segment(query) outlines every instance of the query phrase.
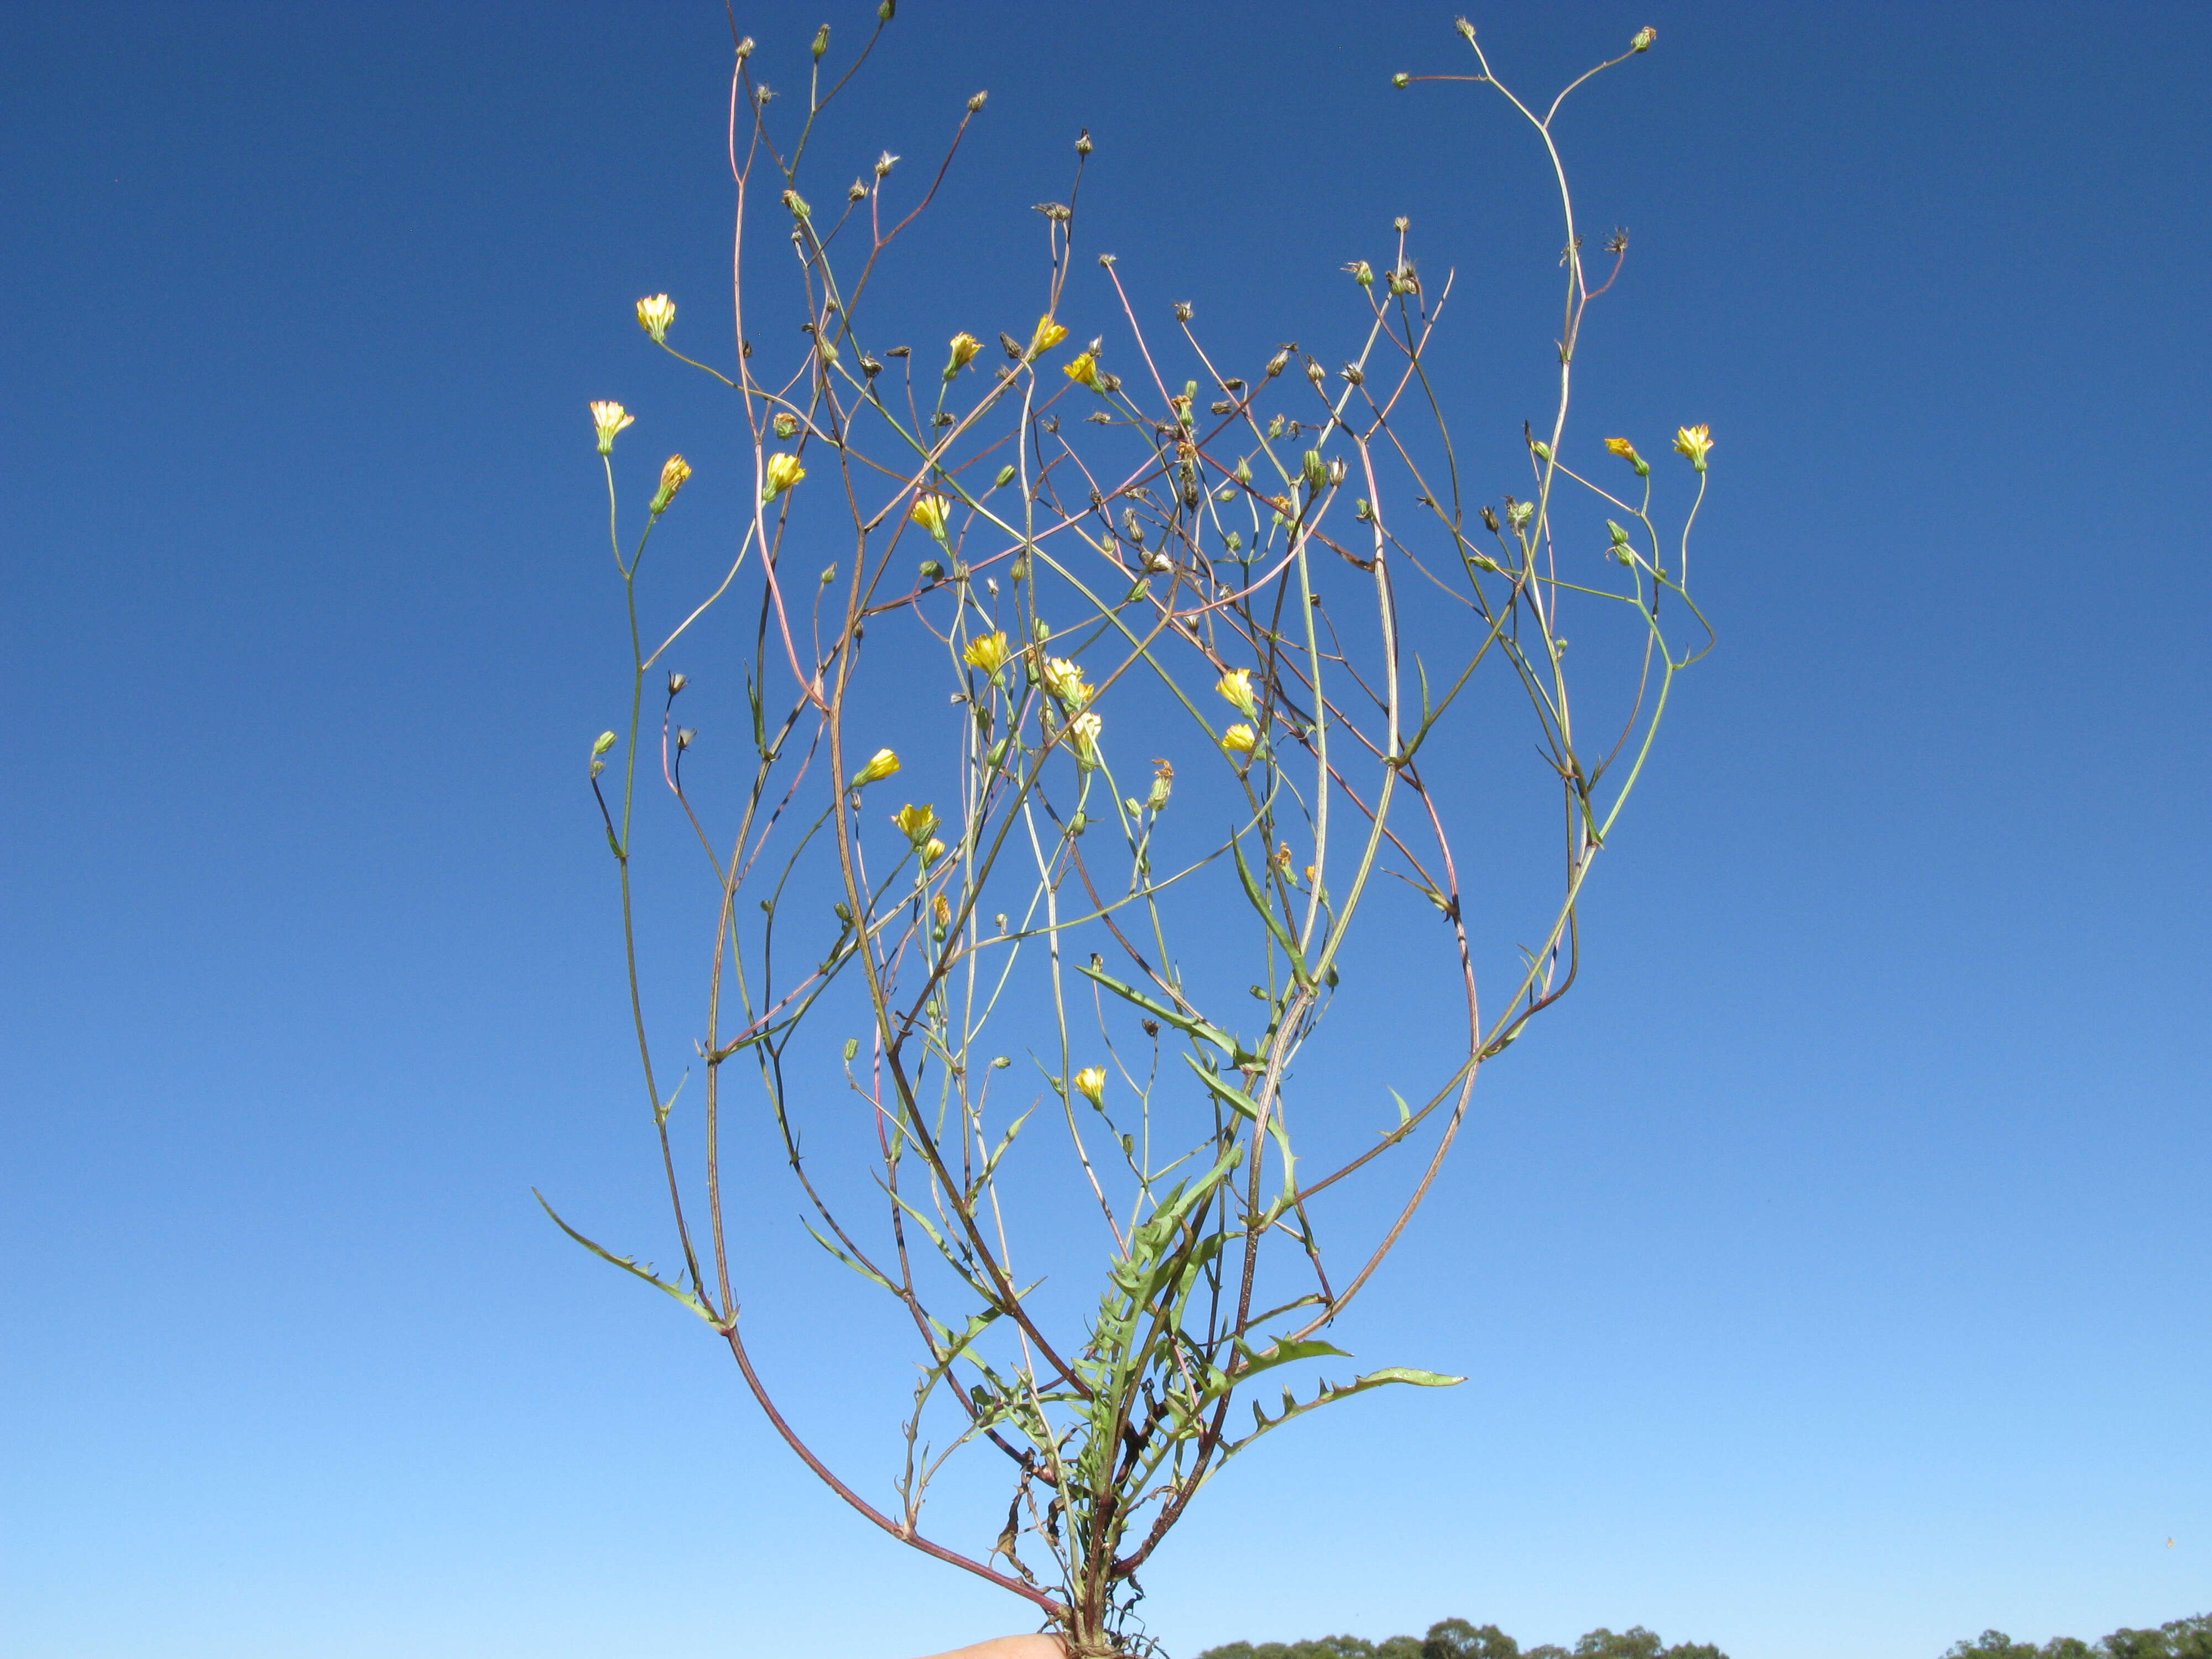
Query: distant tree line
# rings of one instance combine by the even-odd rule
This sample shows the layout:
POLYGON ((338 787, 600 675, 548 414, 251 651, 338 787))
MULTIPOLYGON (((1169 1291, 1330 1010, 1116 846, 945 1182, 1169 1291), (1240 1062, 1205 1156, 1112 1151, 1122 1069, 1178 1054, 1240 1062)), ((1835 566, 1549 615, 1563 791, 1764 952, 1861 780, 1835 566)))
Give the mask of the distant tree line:
MULTIPOLYGON (((1709 1644, 1663 1644, 1659 1636, 1639 1626, 1619 1633, 1602 1627, 1582 1636, 1571 1649, 1549 1644, 1525 1650, 1493 1624, 1478 1626, 1456 1617, 1437 1622, 1420 1638, 1401 1634, 1378 1643, 1346 1634, 1290 1643, 1235 1642, 1207 1650, 1196 1659, 1728 1659, 1717 1647, 1709 1644)), ((2202 1614, 2149 1629, 2121 1628, 2094 1644, 2073 1638, 2055 1638, 2038 1647, 1994 1630, 1952 1646, 1941 1659, 2212 1659, 2212 1614, 2202 1614)))
POLYGON ((2040 1646, 2016 1642, 2002 1632, 1989 1630, 1976 1638, 1954 1644, 1942 1659, 2212 1659, 2212 1613, 2169 1622, 2155 1629, 2121 1628, 2093 1644, 2074 1638, 2055 1638, 2040 1646))
MULTIPOLYGON (((1602 1627, 1582 1636, 1571 1650, 1549 1644, 1525 1650, 1493 1624, 1478 1626, 1455 1617, 1432 1624, 1424 1638, 1401 1634, 1376 1643, 1346 1634, 1285 1644, 1236 1642, 1210 1649, 1197 1659, 1729 1659, 1718 1648, 1708 1644, 1663 1644, 1660 1637, 1639 1626, 1619 1633, 1602 1627)), ((2014 1659, 2008 1650, 2002 1659, 2014 1659)), ((2192 1649, 2187 1659, 2197 1659, 2192 1649)), ((1983 1659, 1978 1650, 1971 1659, 1983 1659)))

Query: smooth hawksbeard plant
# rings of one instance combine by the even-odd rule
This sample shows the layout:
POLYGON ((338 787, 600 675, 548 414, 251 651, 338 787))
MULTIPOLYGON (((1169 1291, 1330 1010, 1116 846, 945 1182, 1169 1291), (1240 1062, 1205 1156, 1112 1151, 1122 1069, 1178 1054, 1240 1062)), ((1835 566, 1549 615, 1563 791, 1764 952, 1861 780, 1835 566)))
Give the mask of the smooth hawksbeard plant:
MULTIPOLYGON (((589 775, 620 882, 630 1005, 681 1264, 665 1274, 570 1234, 691 1310, 723 1340, 775 1431, 854 1508, 885 1531, 1024 1598, 1079 1656, 1148 1646, 1133 1619, 1139 1575, 1212 1476, 1276 1428, 1356 1394, 1458 1380, 1398 1366, 1346 1374, 1328 1333, 1400 1240, 1462 1127, 1478 1073, 1575 979, 1583 890, 1650 755, 1676 677, 1709 640, 1687 591, 1688 543, 1714 445, 1704 425, 1678 432, 1673 531, 1655 518, 1655 467, 1629 439, 1569 445, 1570 388, 1586 311, 1619 277, 1627 239, 1616 232, 1594 287, 1551 123, 1495 79, 1469 25, 1476 74, 1395 78, 1477 84, 1526 117, 1557 179, 1565 223, 1556 402, 1525 445, 1524 493, 1480 504, 1448 422, 1455 392, 1428 368, 1454 286, 1417 270, 1401 218, 1387 262, 1346 265, 1352 353, 1332 368, 1289 345, 1241 371, 1210 353, 1187 305, 1148 326, 1109 255, 1079 261, 1075 206, 1091 142, 1079 139, 1067 204, 1047 204, 1035 321, 945 316, 944 356, 884 337, 872 321, 882 254, 929 208, 986 100, 979 92, 915 188, 890 153, 845 190, 813 184, 807 146, 890 21, 889 1, 858 60, 825 76, 830 29, 815 37, 806 97, 773 103, 740 42, 731 89, 738 263, 784 270, 781 307, 760 315, 768 274, 733 283, 735 350, 722 368, 688 356, 668 295, 637 303, 649 340, 736 391, 751 459, 728 567, 647 631, 639 582, 650 538, 694 469, 669 457, 634 543, 621 539, 616 443, 635 418, 617 403, 592 404, 634 655, 629 720, 592 745, 589 775), (783 1164, 814 1240, 878 1294, 918 1348, 887 1482, 834 1469, 747 1340, 744 1289, 793 1271, 750 1243, 762 1172, 783 1164), (1355 921, 1394 911, 1390 948, 1363 958, 1392 998, 1441 986, 1460 1034, 1417 1102, 1289 1086, 1346 981, 1355 921), (1502 986, 1484 995, 1499 902, 1462 898, 1465 780, 1528 766, 1532 751, 1558 801, 1557 878, 1502 986), (641 763, 649 689, 663 703, 653 766, 702 885, 697 938, 640 943, 641 763), (685 947, 705 947, 690 1030, 702 1085, 684 1103, 653 1038, 644 988, 685 947), (932 1481, 956 1454, 984 1458, 1005 1476, 1001 1507, 965 1534, 923 1525, 932 1481), (715 770, 693 778, 681 645, 698 673, 738 661, 710 716, 715 770), (1477 699, 1495 683, 1527 709, 1510 732, 1477 699), (1335 1201, 1363 1183, 1382 1190, 1340 1224, 1335 1201)), ((842 1370, 854 1324, 820 1315, 805 1342, 842 1370)), ((1396 1048, 1369 1027, 1364 1076, 1396 1048)))

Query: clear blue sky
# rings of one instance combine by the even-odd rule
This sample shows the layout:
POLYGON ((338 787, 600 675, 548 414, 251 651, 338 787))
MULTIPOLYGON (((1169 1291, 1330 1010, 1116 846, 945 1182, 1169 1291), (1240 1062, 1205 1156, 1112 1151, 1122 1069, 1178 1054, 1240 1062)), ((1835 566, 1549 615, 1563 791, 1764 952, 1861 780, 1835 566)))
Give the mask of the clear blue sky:
MULTIPOLYGON (((0 16, 3 672, 9 758, 1 914, 0 1648, 14 1659, 618 1659, 827 1653, 893 1659, 1023 1626, 1019 1609, 851 1520, 772 1439, 699 1326, 567 1245, 530 1200, 534 1183, 661 1250, 624 1035, 610 878, 576 755, 615 710, 622 660, 581 400, 614 395, 653 415, 651 446, 727 458, 727 413, 648 350, 628 307, 659 289, 713 316, 726 266, 726 23, 708 5, 24 7, 0 16)), ((1710 420, 1718 441, 1699 580, 1723 648, 1686 686, 1656 777, 1589 901, 1584 985, 1494 1069, 1450 1176, 1346 1340, 1364 1358, 1470 1373, 1460 1390, 1351 1405, 1220 1482, 1150 1580, 1152 1626, 1182 1655, 1217 1641, 1493 1620, 1528 1643, 1636 1621, 1751 1659, 1923 1659, 1982 1627, 2083 1635, 2212 1608, 2212 1130, 2206 1114, 2208 711, 2206 21, 2200 7, 1655 4, 1472 8, 1504 74, 1552 86, 1656 22, 1660 41, 1564 123, 1588 214, 1638 233, 1621 296, 1595 341, 1582 437, 1710 420)), ((1489 296, 1469 317, 1468 407, 1506 441, 1540 404, 1544 207, 1539 157, 1472 89, 1390 90, 1389 72, 1459 68, 1448 5, 909 4, 840 165, 927 147, 975 86, 992 89, 965 176, 1024 235, 1087 124, 1100 233, 1156 295, 1190 296, 1247 345, 1289 335, 1402 210, 1489 296)), ((783 82, 823 15, 857 35, 873 5, 740 9, 783 82)), ((817 1379, 824 1439, 880 1463, 856 1381, 817 1379)), ((917 276, 916 315, 949 314, 970 270, 917 276)))

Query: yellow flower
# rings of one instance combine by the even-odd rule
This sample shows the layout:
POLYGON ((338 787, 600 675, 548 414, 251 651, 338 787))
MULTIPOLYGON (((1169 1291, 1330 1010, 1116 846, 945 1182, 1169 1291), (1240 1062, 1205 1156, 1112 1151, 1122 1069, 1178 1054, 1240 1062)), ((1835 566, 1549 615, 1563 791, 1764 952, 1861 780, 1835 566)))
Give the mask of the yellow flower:
POLYGON ((1079 766, 1085 770, 1094 769, 1102 763, 1096 744, 1103 728, 1103 718, 1094 711, 1076 715, 1068 724, 1067 733, 1079 766))
POLYGON ((616 434, 634 422, 635 417, 628 414, 621 404, 609 401, 593 401, 590 406, 597 430, 599 453, 604 456, 611 455, 616 434))
POLYGON ((950 343, 950 357, 943 377, 948 383, 954 380, 960 369, 969 364, 981 350, 981 341, 972 335, 963 331, 955 334, 950 343))
POLYGON ((908 804, 894 815, 891 821, 919 850, 931 840, 938 822, 937 817, 932 805, 915 806, 908 804))
POLYGON ((1048 314, 1040 319, 1024 359, 1031 362, 1067 338, 1068 331, 1048 314))
POLYGON ((794 454, 778 453, 769 458, 766 468, 766 482, 763 493, 763 501, 772 500, 802 480, 807 474, 794 454))
POLYGON ((1103 391, 1097 369, 1096 359, 1091 352, 1084 351, 1066 366, 1063 371, 1071 380, 1096 391, 1103 391))
POLYGON ((850 787, 859 788, 896 774, 901 769, 901 762, 894 751, 887 747, 878 750, 854 777, 850 787))
POLYGON ((1632 441, 1625 438, 1615 437, 1604 440, 1604 446, 1610 453, 1631 462, 1639 476, 1649 476, 1649 464, 1640 456, 1632 441))
POLYGON ((1104 1068, 1096 1066, 1084 1067, 1076 1073, 1073 1081, 1075 1088, 1096 1106, 1103 1106, 1103 1097, 1107 1079, 1104 1068))
POLYGON ((941 892, 934 896, 933 905, 933 912, 937 926, 940 928, 949 926, 951 915, 951 910, 946 896, 941 892))
POLYGON ((922 861, 925 866, 933 866, 944 856, 947 849, 945 843, 941 840, 932 837, 922 850, 922 861))
POLYGON ((664 465, 658 489, 650 504, 650 513, 656 517, 663 512, 691 475, 693 469, 679 453, 670 457, 664 465))
POLYGON ((963 661, 994 678, 1009 657, 1008 638, 1003 629, 973 639, 963 652, 963 661))
POLYGON ((1704 473, 1707 468, 1707 456, 1713 445, 1709 425, 1700 424, 1696 426, 1685 426, 1678 429, 1674 447, 1677 451, 1691 459, 1695 470, 1704 473))
POLYGON ((674 320, 677 308, 667 295, 664 294, 641 299, 636 302, 636 314, 640 324, 655 343, 665 343, 665 335, 674 320))
POLYGON ((1258 739, 1253 727, 1243 722, 1230 725, 1219 740, 1221 748, 1231 753, 1249 756, 1255 750, 1258 739))
POLYGON ((1249 719, 1256 717, 1256 709, 1252 690, 1249 670, 1239 669, 1225 672, 1217 683, 1216 691, 1249 719))
POLYGON ((1053 658, 1047 660, 1042 676, 1047 690, 1070 710, 1078 708, 1092 696, 1092 689, 1085 682, 1080 665, 1068 659, 1053 658))
POLYGON ((910 512, 910 519, 940 542, 945 540, 949 504, 943 497, 932 495, 921 495, 917 497, 910 512))

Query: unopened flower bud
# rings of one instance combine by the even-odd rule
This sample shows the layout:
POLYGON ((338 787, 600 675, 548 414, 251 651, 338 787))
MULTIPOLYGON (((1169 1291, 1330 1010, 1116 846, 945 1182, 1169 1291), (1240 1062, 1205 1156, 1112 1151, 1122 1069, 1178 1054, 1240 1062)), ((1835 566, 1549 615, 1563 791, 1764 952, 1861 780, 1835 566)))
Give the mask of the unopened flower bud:
POLYGON ((656 517, 665 510, 692 473, 692 469, 680 454, 671 456, 664 465, 658 489, 650 503, 649 513, 656 517))
POLYGON ((1287 366, 1288 356, 1286 351, 1279 351, 1267 363, 1265 369, 1266 377, 1270 379, 1279 376, 1287 366))
POLYGON ((1605 441, 1605 447, 1610 453, 1630 461, 1639 477, 1648 477, 1650 472, 1649 464, 1636 449, 1631 441, 1624 438, 1609 438, 1605 441))
POLYGON ((1543 441, 1531 438, 1530 442, 1530 449, 1539 460, 1550 461, 1553 453, 1550 446, 1543 441))
POLYGON ((830 41, 830 24, 824 22, 819 28, 811 46, 811 55, 817 62, 827 52, 830 41))
POLYGON ((1608 519, 1607 522, 1613 543, 1615 546, 1626 546, 1630 540, 1629 532, 1621 526, 1608 519))
POLYGON ((1302 465, 1304 476, 1310 487, 1317 490, 1326 483, 1328 471, 1327 463, 1318 448, 1304 452, 1302 465))
POLYGON ((1395 88, 1403 89, 1410 85, 1411 76, 1404 72, 1399 72, 1391 76, 1391 83, 1395 88))
POLYGON ((996 478, 994 487, 1002 488, 1013 481, 1017 474, 1017 470, 1013 465, 1008 464, 1002 466, 996 478))
POLYGON ((1092 153, 1094 146, 1086 127, 1079 132, 1079 137, 1075 142, 1074 148, 1079 155, 1086 157, 1092 153))
POLYGON ((1632 51, 1639 52, 1648 51, 1655 42, 1656 34, 1656 27, 1646 26, 1637 33, 1632 41, 1632 51))
POLYGON ((799 431, 799 422, 794 415, 786 411, 776 414, 772 423, 773 429, 778 438, 787 441, 795 436, 799 431))
POLYGON ((854 776, 850 787, 858 789, 896 774, 901 769, 901 763, 896 752, 887 747, 878 750, 854 776))
POLYGON ((592 757, 597 758, 604 757, 614 747, 617 740, 616 733, 611 730, 604 732, 595 739, 591 750, 592 757))
POLYGON ((1499 528, 1499 520, 1492 508, 1486 504, 1480 510, 1480 517, 1486 529, 1495 533, 1499 528))
POLYGON ((1316 360, 1308 358, 1305 365, 1307 377, 1310 382, 1317 386, 1321 386, 1326 380, 1326 372, 1316 360))
POLYGON ((766 479, 763 490, 763 501, 772 500, 790 489, 807 475, 796 456, 789 453, 779 453, 769 458, 766 467, 766 479))
POLYGON ((795 190, 787 189, 781 193, 782 204, 796 217, 802 220, 811 218, 811 207, 795 190))
POLYGON ((967 102, 967 107, 970 113, 980 112, 984 107, 988 99, 988 90, 976 92, 967 102))

